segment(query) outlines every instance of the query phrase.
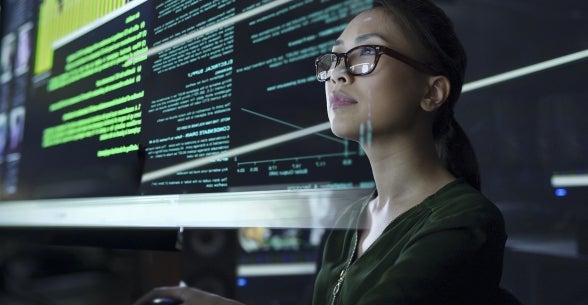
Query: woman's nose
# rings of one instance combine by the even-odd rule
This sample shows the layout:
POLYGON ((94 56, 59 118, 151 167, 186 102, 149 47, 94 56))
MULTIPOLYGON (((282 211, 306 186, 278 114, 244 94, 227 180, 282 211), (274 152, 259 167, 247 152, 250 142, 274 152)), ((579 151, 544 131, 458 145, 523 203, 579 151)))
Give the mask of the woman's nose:
POLYGON ((349 74, 343 61, 341 61, 333 70, 330 79, 331 82, 336 83, 342 82, 345 83, 349 83, 351 80, 351 75, 349 74))

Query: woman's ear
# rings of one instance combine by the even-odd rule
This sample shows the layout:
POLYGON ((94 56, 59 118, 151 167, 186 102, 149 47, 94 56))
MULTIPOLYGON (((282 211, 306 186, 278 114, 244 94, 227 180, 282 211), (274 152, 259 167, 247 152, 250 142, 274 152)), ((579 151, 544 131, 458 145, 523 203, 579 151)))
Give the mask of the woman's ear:
POLYGON ((428 85, 428 90, 426 94, 421 102, 421 107, 426 111, 433 111, 439 108, 446 100, 449 95, 451 88, 450 82, 446 76, 434 76, 429 78, 428 85))

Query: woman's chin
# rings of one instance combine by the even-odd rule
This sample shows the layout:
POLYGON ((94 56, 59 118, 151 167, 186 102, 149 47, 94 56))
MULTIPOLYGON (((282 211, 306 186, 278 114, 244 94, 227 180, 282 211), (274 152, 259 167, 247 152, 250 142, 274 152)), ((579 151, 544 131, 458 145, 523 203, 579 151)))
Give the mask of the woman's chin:
POLYGON ((353 128, 349 126, 345 126, 344 124, 333 124, 333 122, 331 122, 331 130, 335 136, 336 136, 340 138, 353 141, 357 141, 358 140, 359 132, 357 128, 353 128))

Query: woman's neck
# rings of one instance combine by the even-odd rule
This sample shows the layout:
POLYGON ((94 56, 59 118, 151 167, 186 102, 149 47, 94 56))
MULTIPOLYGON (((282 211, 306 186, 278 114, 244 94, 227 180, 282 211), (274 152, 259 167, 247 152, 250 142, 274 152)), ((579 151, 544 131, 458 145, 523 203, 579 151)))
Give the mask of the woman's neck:
POLYGON ((357 257, 361 256, 380 235, 387 226, 396 218, 420 203, 448 183, 456 179, 445 168, 437 156, 433 145, 400 144, 392 145, 386 145, 374 143, 369 147, 363 147, 370 161, 378 195, 368 203, 363 219, 365 227, 359 234, 359 241, 357 249, 357 257))
POLYGON ((382 143, 374 142, 368 147, 364 147, 372 168, 372 172, 378 194, 378 202, 395 205, 415 205, 451 181, 455 179, 443 165, 438 158, 432 141, 419 143, 404 141, 398 141, 394 143, 382 143))

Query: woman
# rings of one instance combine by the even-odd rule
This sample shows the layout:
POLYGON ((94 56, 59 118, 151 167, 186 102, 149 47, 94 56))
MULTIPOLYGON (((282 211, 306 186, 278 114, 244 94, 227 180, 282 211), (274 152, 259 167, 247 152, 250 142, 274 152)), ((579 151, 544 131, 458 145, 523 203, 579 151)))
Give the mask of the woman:
MULTIPOLYGON (((326 242, 321 269, 316 279, 313 305, 336 304, 497 304, 504 246, 506 237, 502 215, 498 209, 481 194, 475 157, 469 141, 453 117, 453 108, 460 94, 466 63, 465 53, 446 15, 428 0, 399 0, 384 2, 354 18, 335 42, 333 51, 316 59, 317 78, 325 83, 328 115, 333 133, 340 137, 358 141, 369 159, 376 187, 373 195, 349 208, 350 229, 332 232, 326 242)), ((164 295, 182 300, 187 304, 239 304, 189 288, 168 288, 156 290, 141 300, 164 295)))

